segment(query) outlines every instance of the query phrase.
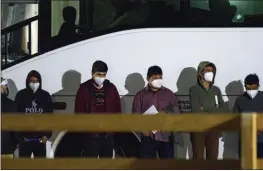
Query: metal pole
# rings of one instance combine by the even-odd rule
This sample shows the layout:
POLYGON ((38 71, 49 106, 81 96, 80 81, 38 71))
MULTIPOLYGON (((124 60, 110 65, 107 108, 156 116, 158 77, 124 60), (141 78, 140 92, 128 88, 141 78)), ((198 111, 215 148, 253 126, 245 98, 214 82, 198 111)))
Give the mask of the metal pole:
POLYGON ((93 23, 93 19, 94 5, 94 1, 93 0, 89 0, 88 3, 88 23, 89 31, 92 32, 94 27, 93 23))
POLYGON ((31 33, 32 35, 32 30, 31 25, 32 27, 32 22, 30 22, 28 26, 29 27, 28 30, 28 40, 29 38, 28 45, 29 55, 33 54, 32 53, 32 47, 31 49, 32 45, 32 39, 31 41, 32 37, 31 33))
POLYGON ((7 62, 8 58, 8 55, 7 57, 8 53, 8 42, 7 33, 5 33, 4 37, 5 35, 5 46, 4 44, 5 48, 5 61, 4 62, 6 66, 8 61, 7 62))

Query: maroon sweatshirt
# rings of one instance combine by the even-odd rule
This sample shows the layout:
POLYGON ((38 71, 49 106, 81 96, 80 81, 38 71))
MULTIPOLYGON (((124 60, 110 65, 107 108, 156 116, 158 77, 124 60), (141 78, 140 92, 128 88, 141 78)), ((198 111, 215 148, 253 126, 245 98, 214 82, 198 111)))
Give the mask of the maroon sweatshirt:
POLYGON ((75 101, 75 113, 121 113, 121 106, 120 97, 115 85, 108 80, 105 80, 102 88, 99 89, 94 86, 94 81, 91 79, 86 82, 80 85, 79 89, 78 89, 75 101))

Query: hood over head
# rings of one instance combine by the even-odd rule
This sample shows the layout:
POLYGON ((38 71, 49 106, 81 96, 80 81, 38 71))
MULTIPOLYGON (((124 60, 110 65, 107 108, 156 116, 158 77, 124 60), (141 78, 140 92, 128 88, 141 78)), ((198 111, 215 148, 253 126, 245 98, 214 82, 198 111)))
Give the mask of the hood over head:
POLYGON ((213 67, 214 71, 214 77, 212 82, 210 83, 213 84, 214 84, 214 82, 216 75, 216 68, 215 64, 211 63, 213 62, 205 61, 201 61, 203 62, 200 62, 198 66, 197 72, 198 76, 197 74, 197 78, 199 85, 201 82, 201 80, 200 75, 205 67, 209 66, 213 67))
POLYGON ((31 70, 28 74, 26 80, 26 87, 29 88, 30 88, 29 85, 29 78, 32 77, 36 77, 39 81, 40 84, 39 89, 43 88, 42 87, 42 80, 41 76, 39 72, 35 70, 31 70))

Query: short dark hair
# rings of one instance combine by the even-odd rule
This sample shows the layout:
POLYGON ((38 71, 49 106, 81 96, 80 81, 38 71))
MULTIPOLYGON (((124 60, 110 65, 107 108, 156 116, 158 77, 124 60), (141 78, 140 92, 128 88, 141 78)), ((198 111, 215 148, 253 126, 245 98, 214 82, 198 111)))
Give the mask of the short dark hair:
POLYGON ((106 72, 107 74, 108 70, 108 67, 106 63, 102 61, 98 60, 94 62, 92 66, 92 73, 99 72, 106 72))
POLYGON ((158 66, 154 65, 156 66, 152 66, 148 68, 147 76, 148 78, 154 75, 162 75, 163 73, 162 74, 162 69, 158 66))
POLYGON ((259 85, 259 77, 255 74, 250 74, 247 76, 246 77, 244 81, 245 85, 250 85, 255 84, 259 85))
POLYGON ((65 21, 69 22, 73 21, 71 22, 75 22, 76 18, 76 15, 77 13, 75 8, 71 6, 67 6, 63 8, 63 17, 65 21))

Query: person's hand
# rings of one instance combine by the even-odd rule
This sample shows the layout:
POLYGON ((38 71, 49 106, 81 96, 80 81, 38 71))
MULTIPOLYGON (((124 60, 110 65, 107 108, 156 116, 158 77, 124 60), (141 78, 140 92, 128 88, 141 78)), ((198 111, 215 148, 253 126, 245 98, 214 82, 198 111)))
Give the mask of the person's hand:
POLYGON ((200 107, 201 111, 205 110, 204 109, 203 106, 200 107))
POLYGON ((148 132, 143 132, 142 134, 145 136, 150 136, 150 133, 148 132))
POLYGON ((159 114, 163 113, 162 114, 166 112, 163 110, 158 111, 159 114))
POLYGON ((45 136, 44 135, 41 139, 42 144, 43 143, 47 143, 45 142, 49 139, 45 136))

